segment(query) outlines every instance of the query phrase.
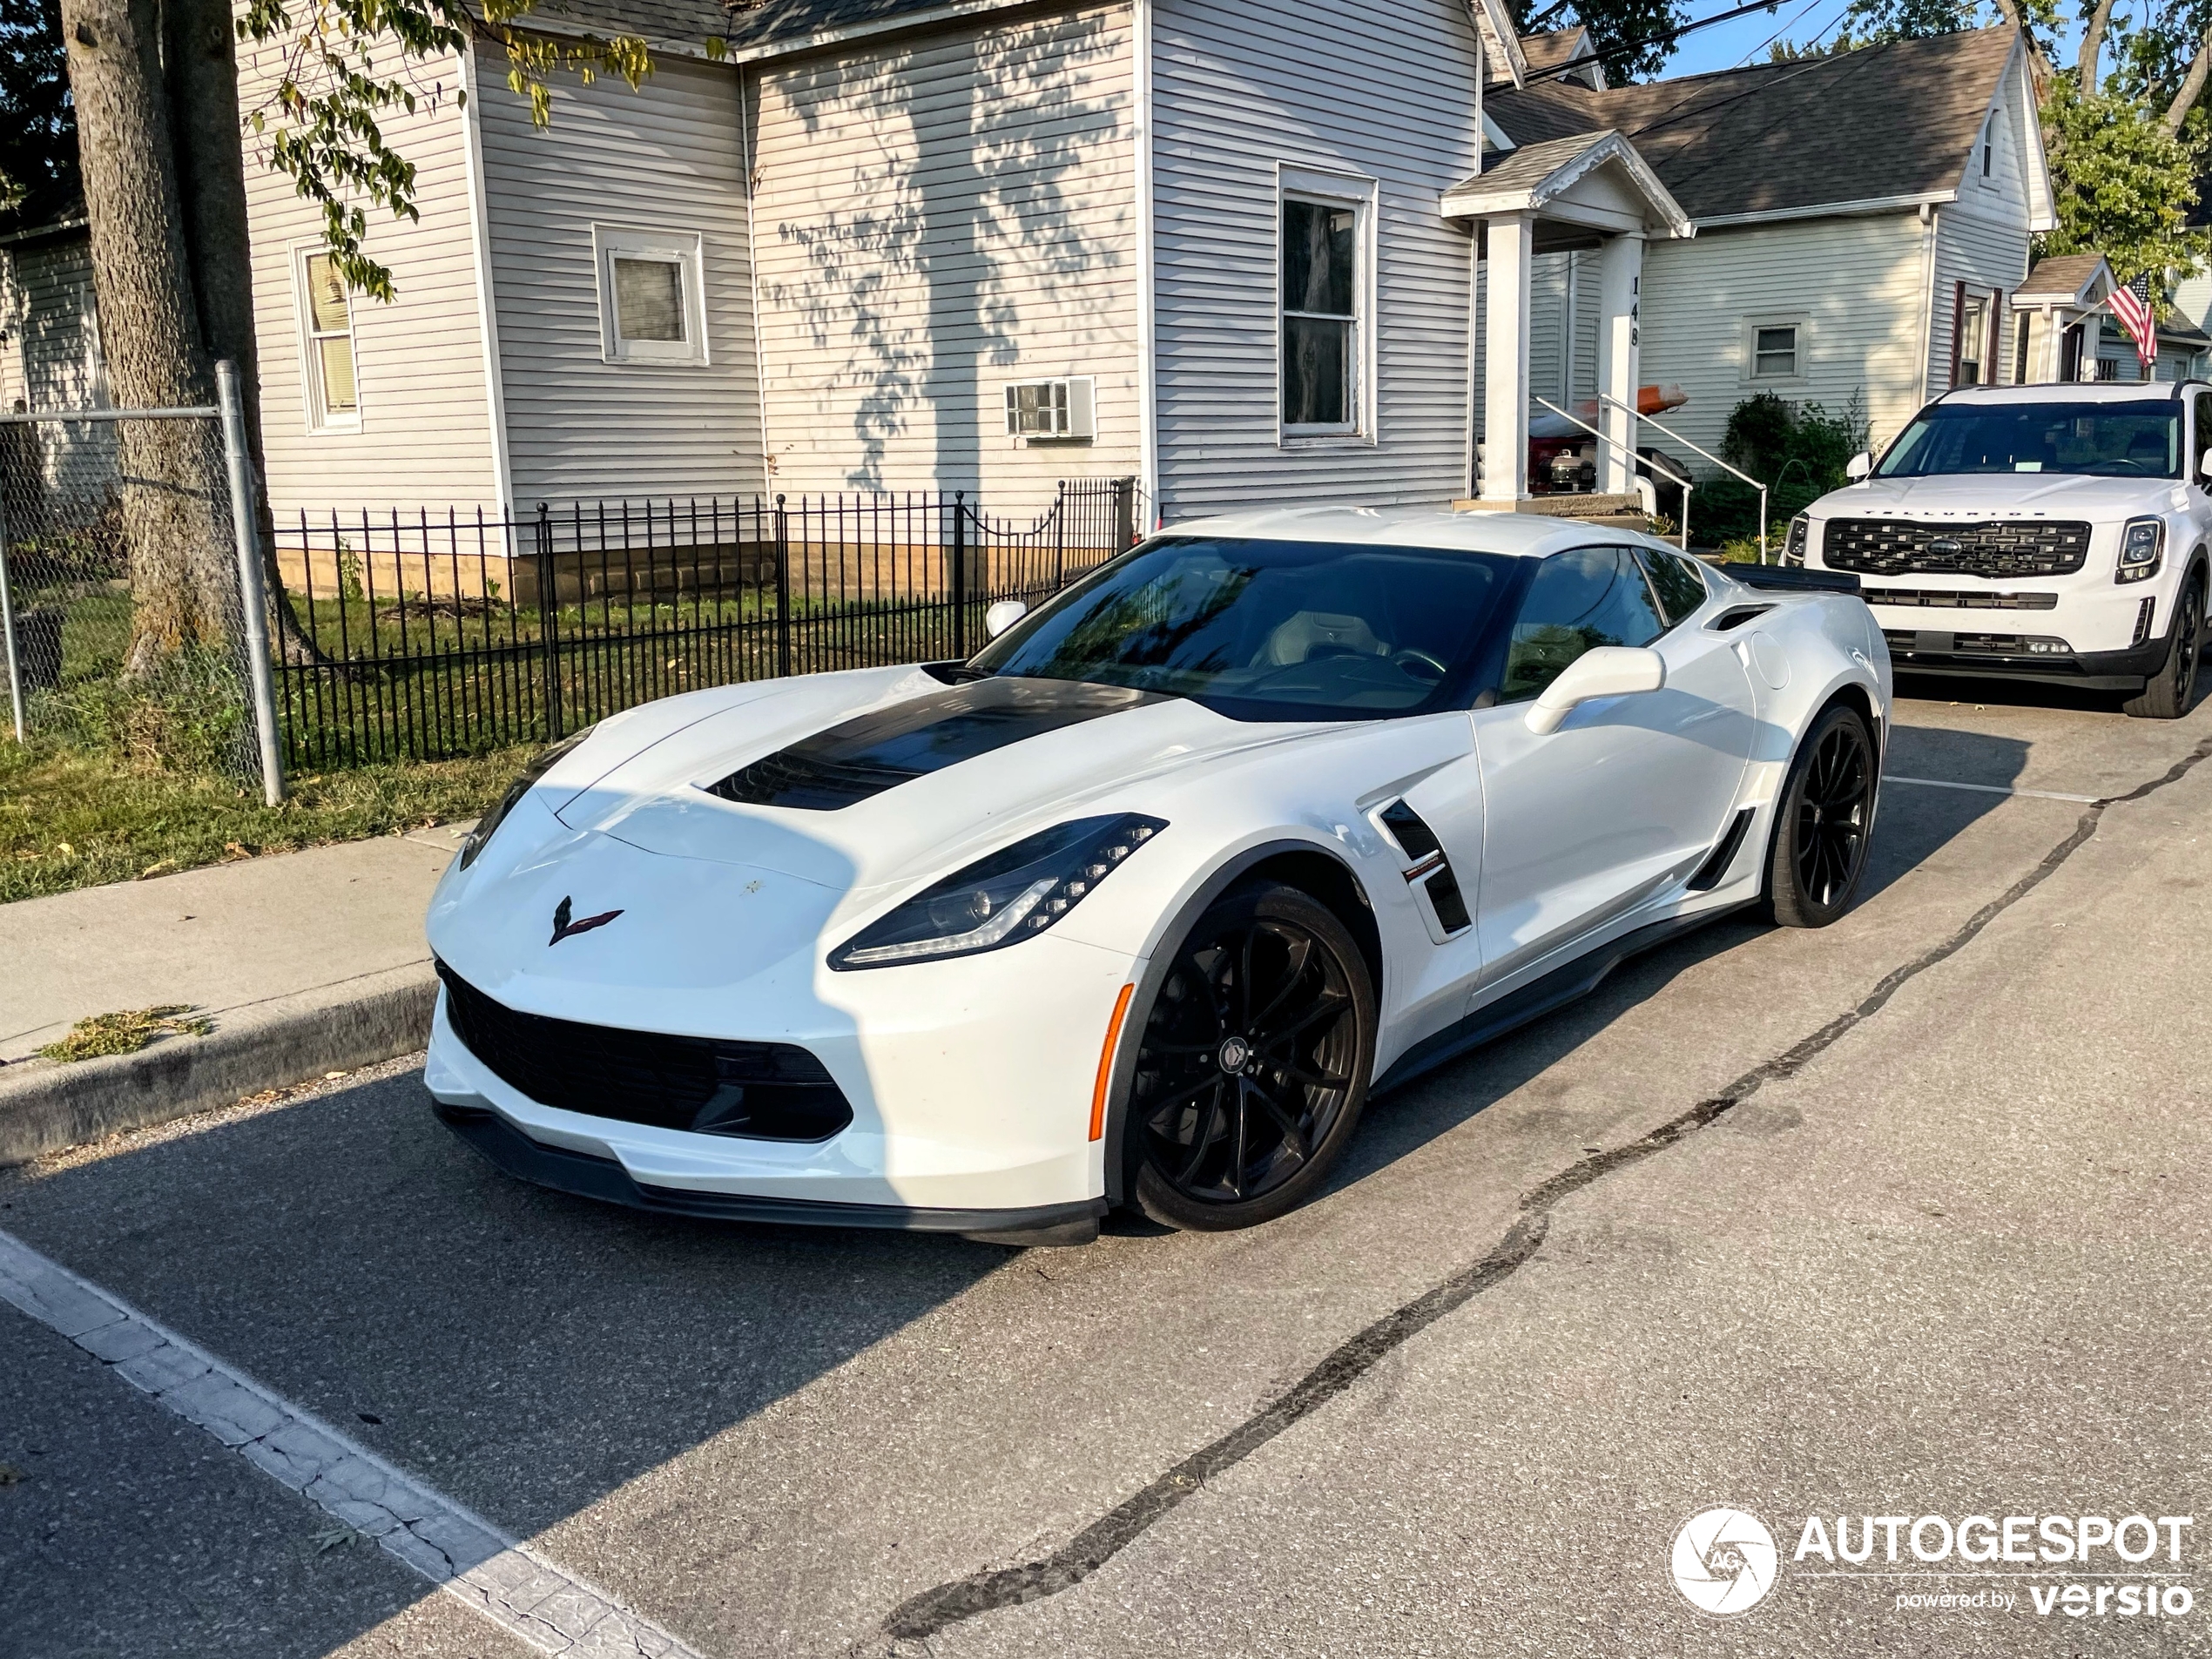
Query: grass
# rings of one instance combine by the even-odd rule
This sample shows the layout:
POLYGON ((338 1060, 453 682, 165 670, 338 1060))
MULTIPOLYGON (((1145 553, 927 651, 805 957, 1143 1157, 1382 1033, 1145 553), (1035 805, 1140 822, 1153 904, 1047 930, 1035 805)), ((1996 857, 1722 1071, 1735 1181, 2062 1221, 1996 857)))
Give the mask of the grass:
POLYGON ((294 779, 289 798, 274 810, 236 783, 197 772, 148 768, 101 750, 17 744, 0 735, 0 903, 254 856, 404 831, 476 816, 496 801, 533 751, 528 745, 459 760, 373 765, 294 779))
POLYGON ((181 1017, 193 1014, 192 1005, 165 1005, 95 1015, 77 1022, 62 1039, 42 1047, 37 1052, 48 1059, 66 1064, 100 1056, 135 1053, 165 1035, 207 1035, 214 1028, 206 1019, 181 1017))

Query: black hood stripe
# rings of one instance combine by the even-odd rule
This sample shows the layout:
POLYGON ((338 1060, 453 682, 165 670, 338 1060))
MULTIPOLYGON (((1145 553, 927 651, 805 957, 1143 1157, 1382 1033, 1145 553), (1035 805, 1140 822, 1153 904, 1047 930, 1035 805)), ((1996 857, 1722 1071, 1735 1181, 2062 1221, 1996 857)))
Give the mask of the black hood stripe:
POLYGON ((1160 694, 1079 682, 995 676, 973 681, 843 722, 754 762, 707 786, 709 792, 734 802, 819 811, 837 811, 914 779, 1033 737, 1164 699, 1160 694))

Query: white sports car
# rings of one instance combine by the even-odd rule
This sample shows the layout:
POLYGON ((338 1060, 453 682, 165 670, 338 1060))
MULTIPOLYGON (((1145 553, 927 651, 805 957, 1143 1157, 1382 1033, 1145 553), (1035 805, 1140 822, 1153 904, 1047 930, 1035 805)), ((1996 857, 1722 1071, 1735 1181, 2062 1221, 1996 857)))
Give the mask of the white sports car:
POLYGON ((1177 526, 1004 628, 974 659, 745 684, 674 698, 615 716, 548 754, 483 821, 435 893, 428 927, 443 981, 426 1076, 443 1120, 502 1169, 568 1191, 686 1215, 951 1231, 1014 1242, 1079 1242, 1121 1204, 1174 1226, 1227 1229, 1270 1219, 1312 1195, 1353 1133, 1366 1099, 1589 989, 1625 955, 1736 907, 1762 903, 1784 925, 1821 927, 1848 907, 1866 863, 1892 685, 1885 644, 1848 575, 1709 569, 1645 536, 1556 519, 1425 510, 1259 512, 1177 526))

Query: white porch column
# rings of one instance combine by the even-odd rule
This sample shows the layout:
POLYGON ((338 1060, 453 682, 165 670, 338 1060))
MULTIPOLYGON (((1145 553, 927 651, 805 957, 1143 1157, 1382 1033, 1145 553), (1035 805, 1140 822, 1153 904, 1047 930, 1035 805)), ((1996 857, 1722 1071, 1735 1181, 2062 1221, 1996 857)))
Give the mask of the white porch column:
POLYGON ((1601 402, 1596 423, 1610 441, 1599 445, 1600 490, 1609 495, 1627 495, 1633 490, 1635 421, 1617 404, 1634 408, 1640 381, 1639 291, 1644 239, 1642 233, 1629 233, 1608 237, 1602 245, 1600 264, 1601 310, 1597 372, 1597 389, 1614 404, 1601 402))
POLYGON ((1487 315, 1484 331, 1484 451, 1480 497, 1485 503, 1512 509, 1527 493, 1530 356, 1530 333, 1533 214, 1511 212, 1487 219, 1487 315))

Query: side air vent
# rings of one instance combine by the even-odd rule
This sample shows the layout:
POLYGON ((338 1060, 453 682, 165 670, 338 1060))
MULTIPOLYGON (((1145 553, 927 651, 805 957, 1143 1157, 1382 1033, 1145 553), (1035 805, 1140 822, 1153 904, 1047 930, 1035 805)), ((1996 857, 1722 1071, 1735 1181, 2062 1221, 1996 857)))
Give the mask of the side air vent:
POLYGON ((1378 819, 1412 865, 1403 872, 1407 883, 1425 889, 1440 926, 1448 937, 1472 926, 1464 895, 1438 836, 1403 799, 1393 802, 1378 814, 1378 819))
POLYGON ((2136 647, 2143 644, 2150 636, 2155 605, 2155 598, 2146 597, 2141 602, 2131 644, 2136 647))
POLYGON ((1698 892, 1712 890, 1720 884, 1733 864, 1750 826, 1753 815, 1753 809, 1747 807, 1739 810, 1723 836, 1686 885, 1689 890, 1698 892))
POLYGON ((1771 604, 1740 604, 1727 608, 1713 618, 1707 625, 1709 631, 1722 632, 1732 631, 1774 609, 1771 604))

